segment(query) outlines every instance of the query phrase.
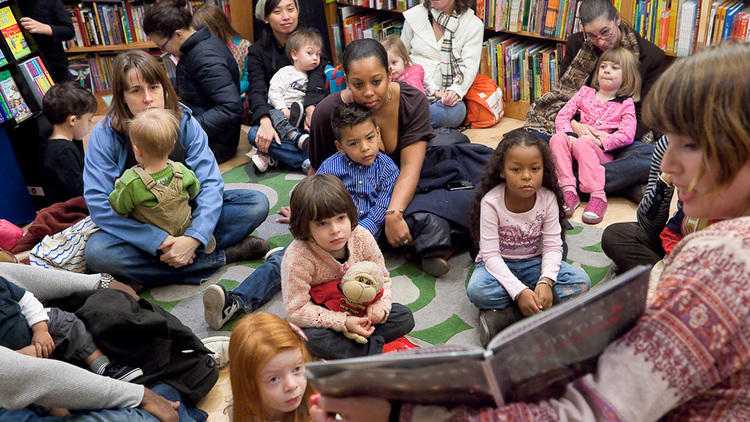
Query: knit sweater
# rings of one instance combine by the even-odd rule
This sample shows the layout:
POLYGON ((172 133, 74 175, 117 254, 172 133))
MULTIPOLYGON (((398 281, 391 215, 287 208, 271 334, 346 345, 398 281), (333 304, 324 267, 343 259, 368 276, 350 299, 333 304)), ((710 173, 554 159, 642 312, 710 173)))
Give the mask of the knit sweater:
POLYGON ((747 420, 750 413, 750 343, 750 274, 750 251, 746 246, 750 240, 750 216, 718 222, 684 238, 666 261, 653 299, 635 326, 607 348, 599 358, 596 373, 584 376, 569 384, 564 395, 558 399, 531 403, 518 403, 497 409, 491 408, 477 409, 403 406, 401 421, 548 421, 564 420, 591 421, 664 421, 747 420))
POLYGON ((313 327, 328 328, 338 331, 344 331, 347 313, 329 310, 312 302, 310 294, 310 287, 334 280, 340 280, 351 264, 362 261, 373 261, 382 268, 384 279, 383 294, 380 300, 370 305, 367 310, 367 316, 380 316, 385 312, 387 317, 391 309, 391 285, 388 271, 385 266, 383 256, 374 238, 369 231, 358 225, 352 232, 346 246, 349 254, 348 260, 342 265, 335 258, 315 243, 313 239, 305 240, 295 239, 288 247, 284 255, 281 266, 281 276, 282 294, 288 320, 301 327, 313 327))

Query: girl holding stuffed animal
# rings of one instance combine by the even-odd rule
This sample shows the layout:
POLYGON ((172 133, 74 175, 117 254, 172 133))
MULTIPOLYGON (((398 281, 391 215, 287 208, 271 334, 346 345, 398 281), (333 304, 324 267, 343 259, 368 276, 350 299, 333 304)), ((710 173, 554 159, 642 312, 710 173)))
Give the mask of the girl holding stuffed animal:
POLYGON ((295 188, 291 196, 290 230, 295 239, 287 248, 281 266, 282 294, 288 320, 302 327, 309 340, 307 346, 312 355, 328 359, 334 359, 361 356, 382 353, 383 345, 408 333, 414 327, 413 314, 405 306, 391 302, 391 284, 381 251, 371 233, 358 225, 358 213, 349 193, 338 178, 329 174, 317 174, 302 180, 295 188), (362 261, 371 261, 377 265, 383 279, 382 296, 363 309, 363 316, 355 316, 345 311, 327 309, 312 300, 311 289, 334 288, 352 265, 362 261), (362 344, 344 337, 344 331, 358 334, 367 339, 367 343, 362 344), (322 285, 333 282, 334 287, 322 285))
POLYGON ((607 152, 633 144, 637 123, 634 102, 639 100, 641 83, 637 59, 632 52, 624 48, 613 48, 605 51, 599 59, 592 81, 592 87, 582 86, 558 113, 555 122, 557 133, 550 138, 550 145, 555 158, 557 175, 563 192, 565 215, 571 216, 580 203, 576 188, 576 181, 573 171, 573 159, 577 160, 580 191, 590 193, 590 199, 582 215, 583 223, 594 224, 601 222, 608 205, 604 190, 605 182, 605 170, 603 166, 614 158, 607 152), (577 113, 581 114, 578 121, 572 119, 577 113))
POLYGON ((300 329, 275 315, 262 312, 258 312, 246 316, 239 321, 232 332, 229 346, 230 366, 230 378, 233 396, 232 413, 233 421, 278 421, 301 422, 310 420, 307 404, 313 388, 307 384, 305 373, 305 364, 311 360, 304 343, 304 334, 300 329))
POLYGON ((562 194, 556 180, 554 163, 549 146, 539 137, 522 129, 517 129, 506 134, 491 158, 475 198, 470 227, 472 237, 479 247, 475 268, 467 288, 467 296, 480 310, 480 339, 484 346, 500 330, 520 318, 540 312, 552 306, 554 296, 564 301, 586 291, 590 285, 590 279, 586 273, 562 260, 563 228, 566 224, 562 206, 562 194))

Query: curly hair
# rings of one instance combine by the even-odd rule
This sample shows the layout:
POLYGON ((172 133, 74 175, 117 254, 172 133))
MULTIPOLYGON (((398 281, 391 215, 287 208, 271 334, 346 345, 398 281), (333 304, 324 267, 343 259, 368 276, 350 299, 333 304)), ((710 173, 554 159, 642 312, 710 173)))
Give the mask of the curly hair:
POLYGON ((563 207, 563 194, 557 179, 553 155, 548 143, 538 136, 521 128, 505 133, 502 140, 495 150, 487 165, 480 185, 475 191, 475 195, 470 217, 470 233, 475 246, 479 247, 480 231, 479 233, 481 200, 487 193, 505 180, 500 175, 504 168, 505 158, 509 150, 515 146, 538 147, 543 160, 543 173, 542 186, 554 193, 557 199, 562 241, 565 237, 566 217, 563 207))

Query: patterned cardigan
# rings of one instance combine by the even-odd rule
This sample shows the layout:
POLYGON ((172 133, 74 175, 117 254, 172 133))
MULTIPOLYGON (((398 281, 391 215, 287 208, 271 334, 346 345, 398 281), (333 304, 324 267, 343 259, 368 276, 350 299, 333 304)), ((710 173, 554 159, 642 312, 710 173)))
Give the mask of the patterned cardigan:
POLYGON ((750 216, 718 222, 684 238, 668 257, 653 299, 635 327, 609 346, 599 359, 596 373, 584 376, 569 384, 562 398, 536 403, 517 403, 498 409, 472 409, 461 407, 450 410, 434 406, 403 406, 400 421, 547 421, 566 420, 589 421, 654 421, 663 417, 665 421, 750 420, 750 289, 750 216))
POLYGON ((391 285, 388 271, 385 266, 383 256, 372 234, 361 226, 357 226, 353 231, 347 244, 349 258, 343 265, 311 239, 306 241, 295 239, 286 250, 281 265, 281 273, 282 295, 288 321, 302 327, 312 327, 329 328, 339 332, 344 330, 347 313, 329 310, 312 302, 310 294, 310 287, 334 280, 340 280, 351 264, 362 261, 371 261, 376 263, 382 268, 384 277, 383 295, 380 300, 367 307, 367 317, 381 316, 385 310, 386 318, 391 309, 391 285))

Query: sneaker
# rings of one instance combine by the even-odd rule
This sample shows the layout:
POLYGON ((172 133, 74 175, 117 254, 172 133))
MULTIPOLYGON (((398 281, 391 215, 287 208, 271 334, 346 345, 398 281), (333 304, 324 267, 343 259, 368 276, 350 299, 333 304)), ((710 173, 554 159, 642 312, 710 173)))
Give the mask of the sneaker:
POLYGON ((230 336, 213 336, 202 339, 202 341, 206 347, 213 353, 211 355, 214 359, 218 368, 222 368, 228 364, 230 360, 229 355, 229 349, 230 336))
POLYGON ((435 277, 439 277, 447 273, 450 269, 450 265, 447 260, 442 257, 426 257, 422 259, 422 270, 426 273, 430 275, 435 277))
POLYGON ((275 167, 277 163, 276 159, 275 159, 268 154, 258 151, 251 157, 251 161, 257 173, 263 173, 267 171, 271 167, 275 167))
POLYGON ((290 107, 290 116, 288 120, 290 124, 294 126, 299 128, 303 120, 304 116, 304 111, 302 103, 298 102, 293 102, 290 107))
POLYGON ((608 204, 606 200, 598 197, 591 197, 583 212, 582 219, 583 222, 589 224, 595 224, 600 223, 603 219, 604 214, 607 208, 608 204))
POLYGON ((268 261, 269 258, 276 253, 281 251, 285 248, 281 246, 278 247, 274 248, 269 250, 265 255, 264 257, 264 261, 268 261))
POLYGON ((226 322, 230 320, 240 309, 240 306, 232 296, 227 293, 223 286, 216 284, 209 287, 203 294, 204 314, 204 318, 210 327, 215 330, 220 330, 226 322))
POLYGON ((580 204, 580 200, 578 196, 575 192, 571 191, 565 191, 563 195, 564 200, 563 209, 567 217, 570 217, 574 213, 576 209, 580 204))
POLYGON ((216 243, 215 236, 211 235, 204 249, 204 253, 209 254, 213 253, 215 251, 216 247, 216 243))
POLYGON ((100 375, 105 376, 119 380, 129 382, 143 375, 143 372, 141 368, 134 368, 118 362, 110 361, 101 367, 97 373, 100 375))
POLYGON ((249 235, 238 243, 230 247, 225 249, 226 264, 257 259, 262 257, 269 251, 269 246, 266 240, 255 236, 249 235))
POLYGON ((297 136, 296 140, 296 144, 299 150, 303 151, 307 151, 308 149, 308 140, 309 142, 310 135, 306 133, 301 133, 297 136))
POLYGON ((480 310, 479 317, 479 326, 480 340, 482 347, 486 347, 494 336, 505 328, 517 321, 523 319, 524 317, 520 310, 515 304, 503 309, 490 309, 480 310))

